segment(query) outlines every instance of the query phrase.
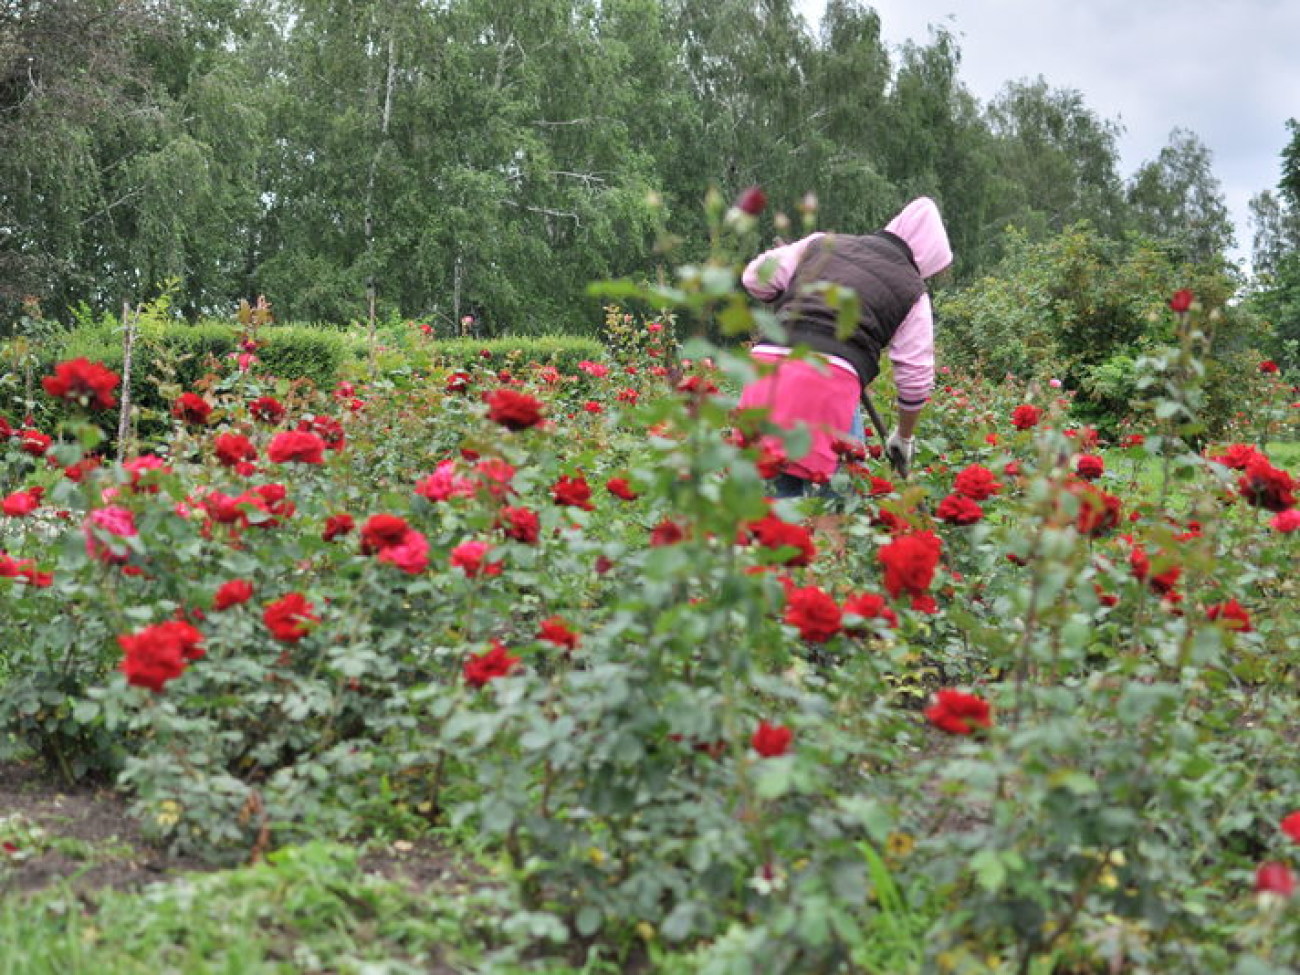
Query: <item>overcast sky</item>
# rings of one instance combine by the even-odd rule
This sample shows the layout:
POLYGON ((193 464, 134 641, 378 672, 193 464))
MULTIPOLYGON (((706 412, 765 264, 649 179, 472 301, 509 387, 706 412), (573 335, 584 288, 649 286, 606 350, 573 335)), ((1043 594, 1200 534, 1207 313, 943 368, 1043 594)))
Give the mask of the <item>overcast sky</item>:
MULTIPOLYGON (((1237 230, 1238 258, 1248 255, 1250 244, 1247 201, 1262 190, 1275 190, 1280 174, 1280 154, 1287 142, 1286 119, 1300 117, 1300 0, 1030 0, 865 0, 879 12, 886 44, 896 46, 907 40, 929 43, 929 24, 943 25, 957 37, 962 56, 959 78, 985 104, 1009 81, 1043 76, 1052 88, 1077 89, 1092 112, 1123 127, 1119 142, 1122 175, 1129 178, 1142 163, 1155 159, 1176 126, 1193 131, 1209 151, 1237 230)), ((815 30, 825 0, 796 0, 797 6, 815 30)))

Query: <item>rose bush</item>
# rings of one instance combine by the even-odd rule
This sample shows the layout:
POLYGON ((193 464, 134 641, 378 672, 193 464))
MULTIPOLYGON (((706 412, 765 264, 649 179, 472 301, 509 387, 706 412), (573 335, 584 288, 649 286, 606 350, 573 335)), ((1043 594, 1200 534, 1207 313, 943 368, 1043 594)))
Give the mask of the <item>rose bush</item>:
MULTIPOLYGON (((732 390, 749 368, 744 356, 696 337, 679 348, 671 331, 690 321, 754 322, 721 266, 684 275, 671 317, 610 320, 624 340, 609 364, 587 361, 577 370, 455 363, 323 391, 278 381, 254 366, 212 378, 202 397, 178 402, 170 435, 111 461, 90 421, 111 381, 84 366, 54 374, 56 391, 84 375, 86 420, 46 432, 5 423, 6 496, 38 489, 39 507, 0 518, 4 729, 63 775, 114 778, 162 843, 227 861, 315 834, 359 835, 397 810, 473 833, 505 858, 520 909, 557 919, 551 930, 681 954, 689 971, 1029 971, 1031 965, 1217 971, 1242 955, 1285 968, 1300 961, 1300 920, 1286 881, 1298 863, 1289 817, 1300 802, 1300 765, 1294 762, 1300 635, 1294 617, 1296 532, 1273 524, 1294 506, 1286 464, 1246 436, 1195 449, 1198 395, 1192 341, 1152 363, 1153 407, 1140 444, 1098 447, 1059 389, 946 375, 922 429, 914 477, 895 482, 851 444, 827 500, 770 501, 760 470, 776 454, 797 454, 807 437, 766 428, 733 437, 732 390)), ((1295 396, 1273 374, 1241 378, 1295 396)))

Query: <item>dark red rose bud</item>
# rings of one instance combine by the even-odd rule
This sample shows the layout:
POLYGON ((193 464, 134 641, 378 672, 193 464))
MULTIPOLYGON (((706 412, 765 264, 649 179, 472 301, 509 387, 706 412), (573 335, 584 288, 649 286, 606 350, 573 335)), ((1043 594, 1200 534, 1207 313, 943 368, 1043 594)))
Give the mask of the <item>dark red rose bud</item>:
POLYGON ((751 216, 757 216, 763 212, 767 204, 767 197, 761 187, 755 185, 749 187, 742 192, 737 201, 737 207, 743 212, 751 216))

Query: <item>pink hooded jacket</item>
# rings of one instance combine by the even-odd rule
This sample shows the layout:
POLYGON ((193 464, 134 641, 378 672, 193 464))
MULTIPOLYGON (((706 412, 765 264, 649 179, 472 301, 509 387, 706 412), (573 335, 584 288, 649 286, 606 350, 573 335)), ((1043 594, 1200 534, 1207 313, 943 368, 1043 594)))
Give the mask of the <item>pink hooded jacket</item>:
MULTIPOLYGON (((928 401, 934 385, 934 323, 932 306, 928 294, 921 294, 897 331, 888 347, 900 408, 917 410, 928 401)), ((911 202, 884 227, 907 242, 923 278, 929 278, 950 266, 954 256, 938 207, 931 198, 921 197, 911 202)), ((743 271, 742 284, 751 295, 762 301, 774 301, 788 286, 807 246, 824 235, 815 233, 796 242, 771 249, 752 260, 743 271)))

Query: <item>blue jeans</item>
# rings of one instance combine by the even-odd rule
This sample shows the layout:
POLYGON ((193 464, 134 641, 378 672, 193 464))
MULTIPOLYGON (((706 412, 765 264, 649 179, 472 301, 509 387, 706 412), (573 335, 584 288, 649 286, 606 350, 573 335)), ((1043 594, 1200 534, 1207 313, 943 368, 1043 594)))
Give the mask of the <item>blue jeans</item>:
POLYGON ((866 438, 865 427, 861 408, 855 410, 850 435, 858 441, 865 443, 866 438))

